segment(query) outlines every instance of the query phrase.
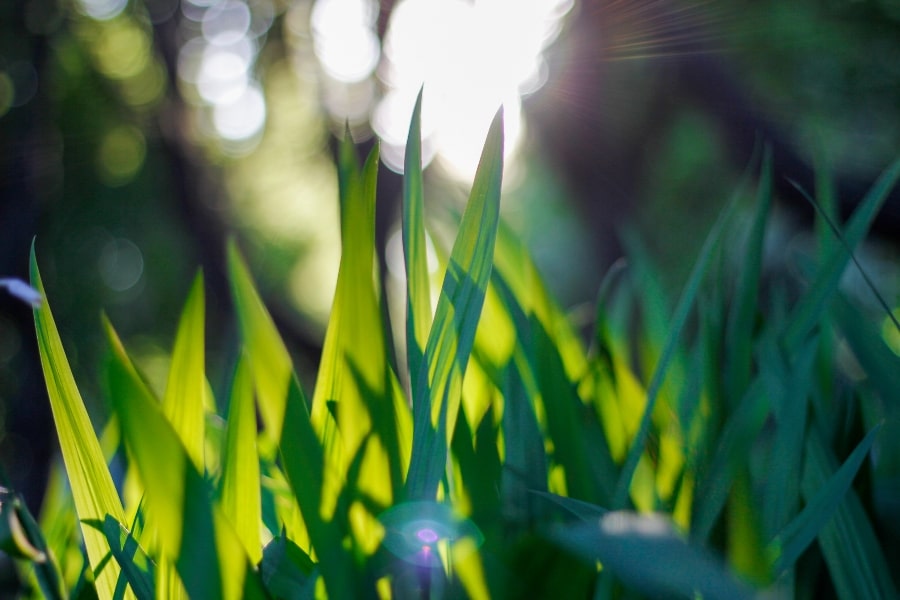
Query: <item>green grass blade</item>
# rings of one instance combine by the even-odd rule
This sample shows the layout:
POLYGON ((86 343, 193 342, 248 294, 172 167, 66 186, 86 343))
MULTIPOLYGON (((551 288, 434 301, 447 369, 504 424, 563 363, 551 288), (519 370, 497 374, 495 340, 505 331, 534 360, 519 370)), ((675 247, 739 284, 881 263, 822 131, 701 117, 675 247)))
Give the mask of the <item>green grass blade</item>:
POLYGON ((123 438, 144 484, 148 517, 155 525, 162 553, 174 563, 188 594, 195 598, 263 598, 262 585, 249 563, 240 541, 234 531, 210 501, 211 490, 190 459, 177 434, 135 369, 111 326, 105 322, 111 352, 109 368, 109 387, 115 411, 120 423, 123 438))
POLYGON ((0 550, 8 556, 30 561, 34 570, 33 575, 44 598, 52 600, 62 600, 67 597, 59 566, 39 526, 19 496, 6 490, 4 482, 0 476, 0 504, 0 550))
POLYGON ((324 519, 320 510, 326 477, 324 452, 320 441, 312 426, 305 399, 296 378, 292 377, 288 391, 284 420, 284 433, 280 442, 280 457, 290 486, 297 500, 319 563, 326 589, 330 597, 339 598, 359 597, 355 589, 360 582, 351 556, 345 549, 342 542, 344 535, 334 519, 324 519))
POLYGON ((721 562, 701 548, 690 544, 679 535, 669 520, 659 515, 641 515, 625 511, 613 511, 589 522, 562 526, 551 532, 551 538, 562 547, 587 560, 600 561, 605 569, 609 569, 629 587, 655 597, 671 597, 721 599, 733 600, 753 597, 753 590, 735 578, 721 562))
MULTIPOLYGON (((838 507, 844 499, 862 463, 872 446, 880 426, 872 429, 857 446, 844 463, 811 498, 807 497, 807 506, 770 542, 769 553, 774 559, 774 569, 776 573, 791 567, 814 539, 822 528, 833 516, 838 507)), ((807 449, 808 460, 818 460, 817 455, 809 456, 811 450, 807 449)), ((813 442, 811 437, 808 445, 813 442)))
POLYGON ((204 292, 202 274, 198 274, 193 283, 179 322, 168 378, 162 405, 164 414, 169 420, 185 447, 195 467, 202 472, 204 468, 204 397, 206 393, 205 362, 204 292))
POLYGON ((883 173, 860 203, 847 223, 843 235, 844 244, 833 248, 832 252, 826 257, 808 291, 795 308, 784 336, 785 347, 789 350, 795 348, 799 343, 818 323, 839 284, 843 272, 851 258, 852 252, 864 239, 872 223, 900 176, 900 160, 897 160, 883 173))
POLYGON ((770 211, 772 200, 772 160, 771 151, 767 149, 764 155, 761 175, 757 192, 756 208, 745 252, 745 256, 738 280, 738 288, 735 301, 727 325, 726 333, 727 355, 728 359, 726 364, 727 374, 725 381, 726 388, 726 399, 735 402, 739 399, 749 384, 752 366, 752 347, 754 322, 756 315, 762 268, 762 260, 767 218, 770 211))
POLYGON ((151 600, 155 599, 154 573, 153 564, 132 534, 122 525, 109 516, 101 523, 97 523, 98 528, 105 534, 110 544, 113 556, 122 568, 122 574, 129 584, 138 600, 151 600))
POLYGON ((260 537, 260 525, 262 518, 260 487, 260 469, 256 443, 257 427, 253 391, 253 381, 246 356, 242 355, 236 368, 232 384, 227 422, 222 474, 218 490, 219 503, 225 517, 229 519, 252 564, 258 564, 262 559, 262 549, 260 537))
POLYGON ((612 500, 612 507, 619 508, 626 506, 633 477, 644 449, 650 432, 651 420, 658 396, 675 353, 683 329, 687 321, 705 275, 726 224, 740 195, 740 187, 713 226, 706 239, 671 319, 667 336, 661 353, 648 386, 646 403, 637 434, 630 447, 612 500))
POLYGON ((293 371, 291 357, 256 289, 249 271, 233 240, 228 246, 228 266, 231 285, 242 338, 248 357, 256 388, 259 408, 268 437, 274 442, 280 439, 288 390, 293 371))
POLYGON ((327 329, 311 410, 312 425, 323 442, 328 471, 334 476, 327 480, 323 508, 326 515, 333 506, 347 472, 348 461, 357 454, 364 439, 377 425, 379 438, 393 460, 371 460, 363 481, 359 482, 368 493, 389 504, 394 492, 402 488, 401 454, 397 420, 408 417, 402 403, 395 403, 380 297, 373 275, 375 264, 375 200, 379 155, 377 145, 370 154, 361 173, 357 169, 354 154, 346 157, 351 163, 342 167, 341 205, 344 211, 341 260, 335 296, 327 329))
POLYGON ((411 120, 404 159, 403 198, 403 222, 402 230, 405 266, 407 277, 407 311, 406 328, 407 360, 411 382, 418 381, 432 316, 431 308, 430 283, 428 271, 424 222, 424 198, 421 147, 421 123, 422 91, 420 90, 411 120))
POLYGON ((469 358, 491 271, 499 217, 500 192, 503 166, 503 122, 501 109, 494 118, 489 131, 470 196, 451 255, 425 351, 424 364, 413 384, 413 416, 414 428, 412 458, 406 484, 409 499, 432 500, 445 469, 448 442, 459 406, 461 382, 469 358))
MULTIPOLYGON (((107 514, 122 523, 125 519, 124 512, 97 438, 78 390, 50 309, 49 302, 45 301, 34 312, 36 333, 43 371, 59 442, 79 520, 103 520, 107 514)), ((81 528, 90 565, 96 571, 105 560, 107 566, 95 575, 95 585, 98 596, 101 600, 111 599, 114 595, 120 569, 116 563, 107 561, 110 551, 109 545, 103 533, 83 524, 81 528)), ((32 286, 45 296, 33 245, 30 260, 32 286)))

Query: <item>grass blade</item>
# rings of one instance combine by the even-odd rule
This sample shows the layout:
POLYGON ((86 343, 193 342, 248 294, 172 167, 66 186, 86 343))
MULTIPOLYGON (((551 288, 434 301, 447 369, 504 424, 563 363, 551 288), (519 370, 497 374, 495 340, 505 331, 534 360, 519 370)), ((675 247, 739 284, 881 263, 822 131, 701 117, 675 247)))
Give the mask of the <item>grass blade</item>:
POLYGON ((461 383, 470 354, 491 271, 499 218, 500 191, 503 167, 502 108, 494 118, 489 131, 470 196, 451 255, 424 355, 424 365, 413 384, 413 443, 412 458, 406 484, 407 497, 411 499, 432 500, 445 469, 448 446, 459 405, 461 383))
POLYGON ((402 230, 405 266, 407 277, 407 317, 406 324, 407 360, 411 382, 417 383, 427 341, 432 316, 430 292, 430 283, 428 271, 424 223, 424 198, 421 151, 421 124, 422 90, 419 91, 411 121, 406 147, 403 184, 403 223, 402 230))
POLYGON ((777 574, 791 567, 814 539, 822 528, 832 517, 848 491, 858 471, 874 442, 880 426, 872 429, 858 445, 843 464, 816 494, 814 498, 807 498, 808 502, 803 511, 789 523, 782 530, 771 542, 768 551, 774 560, 774 569, 777 574))
POLYGON ((737 580, 721 562, 701 548, 688 544, 676 531, 669 520, 659 515, 641 515, 625 511, 613 511, 591 521, 558 527, 551 534, 551 538, 562 547, 587 560, 600 562, 630 587, 652 596, 692 598, 699 596, 711 599, 748 599, 753 597, 753 590, 737 580))
POLYGON ((195 467, 202 472, 204 468, 203 446, 205 437, 204 398, 206 394, 205 359, 204 294, 202 274, 198 274, 193 283, 179 322, 168 378, 162 405, 165 416, 169 420, 185 447, 195 467))
MULTIPOLYGON (((97 438, 75 382, 50 309, 49 302, 44 301, 34 312, 36 333, 43 371, 59 442, 78 516, 82 522, 81 529, 91 568, 95 570, 95 585, 98 596, 101 600, 111 599, 114 595, 120 569, 114 561, 107 561, 111 549, 103 533, 82 523, 87 520, 101 520, 110 515, 119 522, 125 521, 125 514, 97 438), (96 572, 105 561, 106 567, 96 572)), ((30 260, 31 284, 41 295, 45 295, 33 245, 30 260)))
POLYGON ((259 408, 268 438, 275 443, 280 439, 288 390, 293 371, 291 357, 256 289, 249 271, 233 240, 228 246, 228 266, 231 285, 242 338, 254 378, 259 408))
POLYGON ((174 563, 188 594, 196 598, 261 598, 264 594, 257 575, 250 566, 242 546, 234 531, 210 501, 211 490, 190 459, 185 448, 150 391, 140 378, 109 323, 105 322, 111 353, 108 374, 112 401, 128 448, 144 483, 148 517, 155 525, 162 553, 174 563))
POLYGON ((258 564, 262 559, 262 550, 260 536, 260 525, 262 518, 260 487, 260 469, 256 443, 257 424, 254 407, 253 380, 249 371, 248 358, 242 354, 237 366, 232 384, 227 421, 225 447, 223 453, 222 475, 218 490, 219 503, 224 516, 229 519, 252 564, 258 564))
POLYGON ((686 323, 720 237, 740 194, 740 187, 718 218, 707 237, 670 321, 669 330, 661 353, 648 386, 646 403, 637 434, 630 447, 612 500, 612 507, 619 508, 626 506, 633 477, 644 449, 650 432, 651 420, 658 396, 671 362, 674 357, 681 333, 686 323))

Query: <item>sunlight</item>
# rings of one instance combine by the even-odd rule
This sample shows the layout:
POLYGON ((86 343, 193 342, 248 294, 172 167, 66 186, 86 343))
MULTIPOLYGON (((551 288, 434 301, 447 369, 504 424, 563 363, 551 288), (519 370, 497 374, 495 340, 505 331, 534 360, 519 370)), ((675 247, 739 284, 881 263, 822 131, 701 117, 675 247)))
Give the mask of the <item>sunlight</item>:
POLYGON ((571 7, 573 0, 483 0, 472 2, 461 0, 405 0, 395 6, 384 43, 384 56, 378 74, 388 91, 375 111, 372 126, 384 143, 383 158, 390 168, 402 173, 402 159, 410 109, 420 86, 424 85, 423 135, 432 146, 440 164, 451 176, 465 180, 473 176, 490 120, 501 104, 505 106, 506 161, 513 159, 523 136, 524 124, 521 115, 521 97, 539 89, 546 78, 543 52, 559 33, 562 19, 571 7))

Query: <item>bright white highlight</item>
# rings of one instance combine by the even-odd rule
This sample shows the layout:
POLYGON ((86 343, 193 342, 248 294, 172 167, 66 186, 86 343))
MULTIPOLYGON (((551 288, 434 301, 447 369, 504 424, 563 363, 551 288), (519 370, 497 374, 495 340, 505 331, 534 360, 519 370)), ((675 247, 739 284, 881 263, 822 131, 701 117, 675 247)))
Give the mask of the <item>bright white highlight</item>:
POLYGON ((369 0, 317 0, 312 12, 311 23, 315 53, 326 73, 335 80, 346 83, 354 83, 362 81, 371 75, 378 63, 380 56, 379 42, 375 30, 377 15, 376 6, 369 0))
POLYGON ((218 134, 227 141, 241 141, 250 139, 262 131, 266 118, 266 108, 265 99, 261 90, 256 83, 250 85, 233 102, 216 104, 213 109, 213 124, 218 134))
POLYGON ((451 174, 464 179, 472 178, 491 118, 501 104, 505 106, 506 153, 509 159, 522 139, 521 97, 539 89, 546 78, 543 52, 559 33, 562 19, 572 6, 571 0, 405 0, 396 4, 385 41, 384 58, 378 73, 389 90, 375 111, 372 124, 384 144, 382 157, 393 170, 402 171, 402 156, 413 102, 420 86, 424 83, 423 134, 433 146, 441 163, 451 174))

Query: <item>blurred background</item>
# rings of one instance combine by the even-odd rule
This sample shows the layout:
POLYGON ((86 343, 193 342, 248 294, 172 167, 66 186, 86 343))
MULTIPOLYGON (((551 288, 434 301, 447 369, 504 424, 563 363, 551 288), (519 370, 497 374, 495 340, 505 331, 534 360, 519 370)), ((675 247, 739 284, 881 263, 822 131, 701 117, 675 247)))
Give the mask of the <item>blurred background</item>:
MULTIPOLYGON (((490 117, 501 103, 505 106, 507 159, 502 210, 506 221, 526 241, 557 299, 573 312, 592 302, 606 269, 622 254, 621 230, 636 231, 676 290, 712 221, 763 144, 774 151, 779 218, 773 232, 774 256, 803 241, 813 213, 788 180, 814 193, 816 168, 832 175, 845 213, 900 150, 900 0, 691 1, 656 0, 1 0, 0 5, 0 276, 25 278, 32 239, 63 342, 96 425, 105 421, 99 375, 103 349, 100 314, 105 311, 153 383, 163 382, 178 314, 196 270, 202 266, 207 284, 210 379, 215 390, 223 389, 236 348, 223 261, 226 239, 236 237, 309 386, 313 380, 339 263, 338 204, 334 150, 336 140, 348 131, 363 154, 381 140, 377 235, 384 279, 397 278, 399 196, 405 137, 416 93, 425 84, 423 126, 429 215, 447 216, 463 205, 490 117)), ((11 482, 36 512, 56 442, 36 353, 30 309, 4 295, 0 297, 0 460, 11 482)), ((866 249, 866 258, 890 302, 900 297, 895 265, 900 203, 891 199, 875 226, 882 241, 866 249)))

